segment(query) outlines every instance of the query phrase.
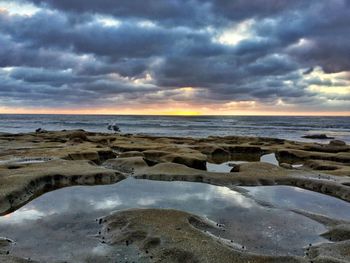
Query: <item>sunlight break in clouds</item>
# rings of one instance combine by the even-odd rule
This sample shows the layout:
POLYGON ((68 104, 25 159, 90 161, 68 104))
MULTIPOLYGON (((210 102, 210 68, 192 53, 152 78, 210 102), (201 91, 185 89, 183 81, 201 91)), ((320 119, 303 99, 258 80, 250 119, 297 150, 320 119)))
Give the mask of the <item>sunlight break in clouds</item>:
POLYGON ((251 30, 252 27, 255 22, 253 19, 249 19, 242 22, 230 28, 223 30, 219 35, 215 37, 215 41, 216 41, 222 44, 229 45, 236 45, 240 42, 246 39, 252 38, 253 36, 251 30))
POLYGON ((309 86, 309 89, 314 92, 317 92, 324 95, 350 95, 350 72, 340 72, 336 73, 326 74, 321 68, 317 67, 314 71, 304 78, 311 83, 315 83, 309 86))
POLYGON ((35 15, 41 9, 32 4, 24 3, 16 3, 16 1, 8 0, 1 0, 0 5, 0 12, 3 11, 7 12, 11 15, 34 16, 32 15, 35 15))

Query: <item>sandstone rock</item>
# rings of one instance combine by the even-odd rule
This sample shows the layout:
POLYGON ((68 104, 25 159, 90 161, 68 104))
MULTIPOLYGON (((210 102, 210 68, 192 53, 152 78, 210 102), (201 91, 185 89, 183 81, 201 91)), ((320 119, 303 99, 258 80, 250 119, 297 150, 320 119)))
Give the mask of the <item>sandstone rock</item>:
POLYGON ((255 263, 275 263, 279 262, 290 263, 306 263, 307 261, 301 257, 285 256, 268 256, 253 254, 240 250, 232 248, 226 243, 213 235, 206 234, 204 230, 210 231, 216 228, 213 223, 205 219, 192 214, 177 210, 163 209, 132 209, 117 212, 103 219, 102 239, 110 245, 128 245, 132 244, 139 248, 145 256, 151 257, 152 262, 167 263, 198 263, 202 262, 211 263, 225 262, 238 263, 246 262, 255 263))
POLYGON ((335 146, 346 146, 346 143, 344 141, 338 140, 331 140, 329 143, 330 145, 335 146))
POLYGON ((245 175, 253 177, 262 177, 272 175, 279 176, 283 177, 286 173, 285 169, 284 169, 272 164, 263 162, 252 162, 248 163, 244 163, 240 164, 240 172, 244 174, 245 175))
POLYGON ((293 169, 293 166, 290 164, 286 163, 282 163, 281 162, 280 167, 287 169, 293 169))
POLYGON ((213 147, 205 154, 207 154, 209 159, 215 163, 220 162, 224 162, 230 160, 231 154, 229 151, 219 147, 213 147))
POLYGON ((288 163, 292 161, 294 162, 296 161, 317 160, 324 160, 337 162, 342 163, 350 163, 350 152, 340 152, 332 153, 324 152, 308 151, 297 149, 279 149, 281 150, 277 150, 276 154, 277 158, 280 162, 284 162, 288 163))
POLYGON ((71 133, 68 136, 69 140, 74 140, 78 142, 78 141, 82 142, 84 141, 88 141, 88 139, 86 133, 83 131, 75 131, 71 133))
POLYGON ((315 139, 334 139, 334 137, 330 137, 325 134, 308 134, 310 135, 306 135, 302 136, 302 138, 315 139))
POLYGON ((114 159, 108 160, 103 164, 105 167, 123 172, 129 173, 133 173, 135 171, 148 167, 148 166, 143 157, 135 156, 137 157, 127 157, 114 159))
POLYGON ((239 172, 240 170, 240 165, 238 164, 232 164, 229 166, 232 166, 232 170, 231 168, 230 172, 239 172))
MULTIPOLYGON (((206 161, 210 159, 210 155, 229 157, 229 160, 236 160, 259 161, 261 154, 269 152, 276 152, 278 159, 281 163, 289 163, 313 161, 321 162, 328 166, 337 166, 335 170, 323 170, 327 173, 342 176, 350 175, 350 151, 344 149, 349 146, 339 146, 333 145, 321 146, 322 150, 333 148, 338 150, 342 148, 341 152, 327 152, 311 150, 304 150, 308 147, 312 147, 316 144, 267 138, 242 137, 236 136, 201 138, 178 138, 85 132, 81 130, 39 133, 15 134, 0 134, 0 160, 31 158, 46 158, 58 160, 63 159, 68 159, 67 168, 72 167, 74 163, 86 162, 89 166, 76 172, 75 181, 81 181, 86 175, 85 169, 97 168, 103 161, 115 158, 114 150, 121 150, 123 158, 137 156, 143 158, 142 164, 135 171, 135 176, 163 180, 177 180, 202 182, 220 185, 260 185, 279 184, 296 186, 332 195, 345 200, 350 200, 350 187, 342 185, 343 181, 333 178, 334 182, 331 186, 328 182, 313 179, 308 171, 302 171, 302 169, 310 169, 318 171, 319 166, 312 165, 303 167, 297 171, 283 169, 273 165, 257 163, 244 164, 240 166, 240 171, 233 176, 228 177, 229 173, 211 173, 206 171, 206 161), (80 143, 68 140, 69 138, 76 138, 80 143), (252 146, 255 141, 261 146, 252 146), (75 132, 83 135, 75 136, 75 132)), ((43 164, 31 165, 30 177, 27 173, 19 173, 19 171, 27 171, 27 165, 10 164, 6 166, 0 164, 0 189, 10 188, 15 185, 21 189, 23 183, 27 183, 27 179, 37 173, 42 176, 46 175, 45 180, 50 181, 54 174, 60 180, 67 180, 59 185, 70 185, 69 179, 63 175, 67 174, 66 166, 62 168, 65 174, 61 174, 59 167, 56 167, 56 174, 44 173, 44 168, 52 171, 50 167, 43 164), (2 170, 7 174, 17 172, 15 179, 8 185, 2 185, 2 170)), ((11 205, 7 197, 0 202, 1 211, 8 210, 11 205)), ((129 168, 136 164, 131 164, 130 162, 129 168)))
POLYGON ((206 170, 206 156, 202 155, 199 156, 202 158, 198 158, 192 154, 187 152, 185 153, 174 153, 165 151, 155 150, 146 150, 148 151, 143 151, 144 156, 145 154, 146 159, 155 162, 155 163, 160 162, 171 162, 181 164, 183 164, 189 167, 202 170, 206 170))
POLYGON ((39 262, 29 259, 27 259, 15 257, 11 255, 1 255, 0 253, 0 262, 3 263, 37 263, 39 262))
POLYGON ((162 160, 175 163, 182 164, 183 164, 189 167, 201 170, 206 170, 206 160, 202 159, 199 159, 184 155, 176 154, 169 154, 160 159, 162 160))
POLYGON ((228 147, 228 151, 229 150, 231 154, 236 153, 253 154, 251 153, 260 154, 262 153, 262 151, 261 147, 253 146, 232 146, 228 147))
POLYGON ((84 160, 77 160, 73 161, 63 160, 54 160, 46 162, 20 165, 18 169, 8 169, 5 165, 0 165, 0 215, 10 212, 31 200, 32 198, 49 191, 66 186, 77 185, 82 185, 105 184, 117 182, 124 179, 126 177, 116 171, 93 165, 88 161, 84 160))
POLYGON ((337 263, 350 262, 350 240, 345 240, 347 241, 343 241, 335 243, 326 243, 316 246, 311 247, 309 250, 309 259, 317 263, 337 263))
POLYGON ((120 158, 133 157, 145 157, 145 154, 143 152, 135 151, 127 151, 129 152, 124 152, 120 154, 119 155, 120 158))
MULTIPOLYGON (((333 242, 340 241, 350 240, 350 225, 348 224, 341 224, 333 227, 328 231, 327 232, 322 234, 322 236, 328 239, 333 242)), ((350 247, 349 248, 350 250, 350 247)))
POLYGON ((204 171, 203 171, 186 166, 181 164, 168 162, 163 162, 165 163, 160 163, 150 167, 137 171, 136 176, 140 176, 141 177, 146 176, 147 179, 149 175, 150 176, 161 176, 164 178, 168 176, 169 174, 169 181, 172 177, 172 176, 185 179, 184 180, 192 181, 191 180, 190 176, 202 175, 204 171))
POLYGON ((156 150, 146 150, 142 152, 147 159, 151 159, 158 160, 162 157, 168 155, 169 153, 168 151, 156 150))
POLYGON ((91 151, 89 152, 79 152, 69 153, 67 157, 65 158, 68 160, 87 160, 91 161, 95 163, 100 163, 100 159, 98 153, 95 151, 91 151))
POLYGON ((12 246, 13 241, 10 241, 12 240, 6 238, 0 237, 0 254, 7 254, 7 252, 9 251, 11 244, 12 246))
POLYGON ((306 161, 305 165, 315 170, 326 171, 338 170, 338 166, 333 164, 333 163, 325 161, 315 160, 308 160, 310 161, 306 161))

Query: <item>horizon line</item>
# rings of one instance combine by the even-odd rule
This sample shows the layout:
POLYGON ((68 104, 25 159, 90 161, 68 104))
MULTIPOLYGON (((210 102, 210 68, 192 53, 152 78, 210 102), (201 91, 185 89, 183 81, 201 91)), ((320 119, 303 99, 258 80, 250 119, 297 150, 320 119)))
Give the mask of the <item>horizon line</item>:
POLYGON ((0 111, 0 115, 46 115, 69 116, 69 115, 76 116, 148 116, 171 117, 220 117, 218 116, 227 117, 242 117, 246 116, 255 117, 350 117, 350 113, 347 115, 325 115, 319 114, 321 115, 313 114, 202 114, 195 114, 191 115, 183 114, 185 115, 177 114, 117 114, 89 113, 1 113, 0 111))

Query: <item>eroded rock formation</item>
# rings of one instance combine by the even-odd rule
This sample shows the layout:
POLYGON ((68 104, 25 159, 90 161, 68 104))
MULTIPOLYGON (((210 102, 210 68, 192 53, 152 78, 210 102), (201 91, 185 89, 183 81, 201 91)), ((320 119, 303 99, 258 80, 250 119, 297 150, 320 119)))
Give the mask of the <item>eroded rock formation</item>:
MULTIPOLYGON (((230 136, 224 137, 192 138, 158 137, 124 134, 113 134, 95 133, 79 131, 39 132, 23 134, 0 134, 0 214, 4 215, 14 210, 43 193, 66 186, 79 185, 109 184, 121 181, 128 176, 156 180, 201 182, 233 188, 238 185, 252 186, 259 185, 291 185, 333 196, 350 202, 350 147, 341 141, 332 141, 328 144, 296 142, 278 139, 230 136), (235 171, 224 173, 210 172, 206 170, 206 162, 219 163, 232 160, 247 161, 236 166, 235 171), (261 155, 275 153, 280 166, 259 162, 261 155), (304 164, 296 169, 293 164, 304 164)), ((346 262, 349 258, 349 228, 347 222, 329 224, 329 231, 323 235, 336 243, 309 248, 307 258, 295 257, 270 257, 251 254, 235 249, 202 231, 214 227, 202 219, 181 211, 149 209, 151 210, 132 210, 115 214, 105 219, 103 235, 110 244, 131 241, 147 256, 154 262, 205 262, 248 262, 346 262)), ((24 259, 20 259, 6 254, 5 244, 0 242, 0 262, 28 262, 24 259)))

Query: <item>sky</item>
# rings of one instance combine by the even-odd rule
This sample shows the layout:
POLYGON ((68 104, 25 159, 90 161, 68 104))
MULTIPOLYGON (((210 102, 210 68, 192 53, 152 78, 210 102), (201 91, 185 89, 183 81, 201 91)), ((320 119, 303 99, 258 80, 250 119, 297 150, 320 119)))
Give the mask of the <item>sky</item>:
POLYGON ((187 115, 350 115, 350 0, 344 0, 173 0, 11 0, 0 0, 0 113, 53 113, 76 114, 154 114, 187 115))

